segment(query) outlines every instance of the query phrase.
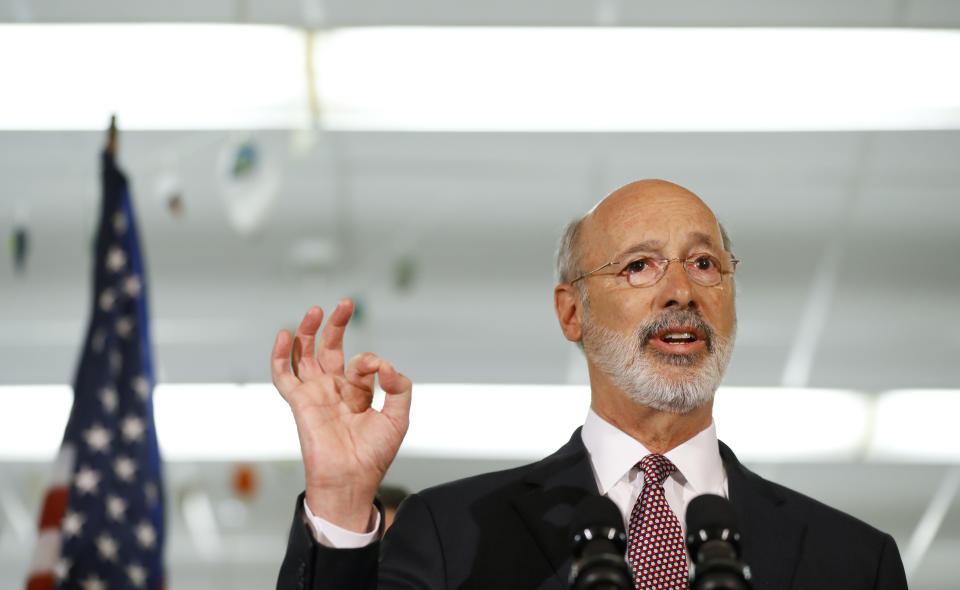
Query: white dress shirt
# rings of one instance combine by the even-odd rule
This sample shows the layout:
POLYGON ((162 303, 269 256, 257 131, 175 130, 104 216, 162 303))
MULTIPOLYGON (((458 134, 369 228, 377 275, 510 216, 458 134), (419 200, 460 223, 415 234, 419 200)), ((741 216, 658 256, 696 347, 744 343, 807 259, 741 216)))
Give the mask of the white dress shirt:
MULTIPOLYGON (((587 450, 599 492, 612 500, 621 511, 627 531, 632 510, 643 488, 644 478, 635 465, 650 452, 638 441, 609 423, 589 409, 581 434, 582 439, 587 450)), ((685 515, 686 507, 693 498, 704 493, 710 493, 728 497, 728 488, 726 475, 719 452, 715 426, 712 421, 710 426, 682 444, 664 454, 678 469, 664 481, 664 491, 669 505, 677 516, 685 536, 686 532, 685 515)))
POLYGON ((357 533, 338 526, 324 519, 314 515, 304 499, 304 510, 306 518, 310 525, 316 540, 322 545, 333 548, 342 549, 349 549, 367 546, 376 540, 376 534, 379 528, 381 515, 375 507, 371 505, 373 525, 372 530, 366 533, 357 533))
MULTIPOLYGON (((590 409, 581 432, 582 439, 588 453, 599 492, 612 500, 619 508, 628 531, 630 514, 643 488, 643 477, 634 465, 650 453, 642 444, 606 421, 590 409)), ((712 421, 710 426, 689 440, 664 454, 678 469, 664 481, 665 498, 677 516, 685 536, 685 513, 687 504, 697 495, 711 493, 728 497, 727 479, 719 453, 715 427, 712 421)), ((356 548, 365 546, 375 541, 380 519, 379 512, 373 509, 375 516, 372 531, 365 533, 356 533, 337 526, 313 514, 304 500, 305 515, 318 542, 326 546, 337 548, 356 548)))

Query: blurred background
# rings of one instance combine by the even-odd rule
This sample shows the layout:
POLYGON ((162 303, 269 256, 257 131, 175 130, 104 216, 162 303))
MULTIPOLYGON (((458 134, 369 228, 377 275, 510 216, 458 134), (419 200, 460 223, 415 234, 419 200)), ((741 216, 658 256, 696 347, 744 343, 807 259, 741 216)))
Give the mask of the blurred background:
POLYGON ((120 126, 118 160, 130 179, 147 271, 157 384, 155 399, 167 503, 167 586, 172 590, 273 587, 303 476, 292 417, 269 383, 268 354, 278 328, 294 329, 305 309, 353 296, 359 310, 347 333, 348 354, 370 350, 390 360, 416 382, 412 430, 387 480, 413 490, 461 476, 530 461, 562 444, 587 413, 586 373, 580 351, 562 338, 552 310, 553 256, 561 227, 617 187, 637 178, 664 177, 699 193, 728 228, 740 265, 737 276, 739 327, 736 351, 717 404, 717 430, 751 468, 863 519, 897 538, 914 589, 956 588, 954 561, 960 553, 960 437, 954 421, 960 410, 960 93, 960 3, 940 0, 722 1, 526 0, 513 2, 325 0, 224 0, 200 2, 9 0, 0 4, 0 242, 6 259, 0 269, 0 587, 21 588, 28 572, 40 506, 71 401, 70 390, 91 308, 91 249, 100 201, 97 160, 111 112, 120 126))

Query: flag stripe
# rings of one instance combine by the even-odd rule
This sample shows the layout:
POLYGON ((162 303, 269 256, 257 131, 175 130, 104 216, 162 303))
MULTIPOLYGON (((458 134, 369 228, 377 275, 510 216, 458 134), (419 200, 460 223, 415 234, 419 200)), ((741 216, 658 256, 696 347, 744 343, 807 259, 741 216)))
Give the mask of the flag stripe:
POLYGON ((34 574, 28 579, 27 583, 26 590, 54 590, 56 582, 53 574, 49 572, 34 574))
POLYGON ((37 537, 36 548, 34 552, 30 569, 30 573, 35 573, 52 572, 60 553, 61 543, 61 534, 59 529, 48 529, 39 533, 37 537))
POLYGON ((46 496, 42 510, 39 526, 40 530, 51 528, 59 529, 67 503, 69 491, 66 487, 57 487, 49 490, 46 496))

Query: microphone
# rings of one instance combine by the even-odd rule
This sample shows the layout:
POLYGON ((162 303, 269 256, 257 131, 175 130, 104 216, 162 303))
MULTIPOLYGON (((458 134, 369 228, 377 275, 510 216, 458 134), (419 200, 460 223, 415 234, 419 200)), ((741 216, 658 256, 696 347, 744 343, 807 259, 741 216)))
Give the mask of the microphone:
POLYGON ((633 590, 634 586, 630 572, 625 559, 626 537, 621 514, 615 504, 604 496, 590 496, 579 504, 572 522, 572 538, 574 561, 569 580, 571 590, 633 590))
POLYGON ((728 500, 718 495, 706 494, 695 497, 689 504, 686 513, 687 535, 686 544, 693 563, 690 578, 690 590, 750 590, 752 586, 750 568, 740 560, 740 533, 734 508, 728 500))

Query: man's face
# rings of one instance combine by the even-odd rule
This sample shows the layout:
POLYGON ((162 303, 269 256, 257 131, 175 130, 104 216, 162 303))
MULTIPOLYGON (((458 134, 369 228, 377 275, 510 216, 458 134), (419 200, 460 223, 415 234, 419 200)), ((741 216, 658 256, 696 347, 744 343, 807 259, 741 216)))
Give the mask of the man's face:
POLYGON ((580 238, 580 266, 585 272, 611 261, 622 262, 609 268, 610 273, 585 279, 581 288, 585 294, 581 318, 583 348, 594 370, 602 371, 612 383, 636 401, 656 409, 685 414, 711 400, 729 361, 736 324, 733 285, 728 275, 715 286, 704 286, 692 280, 679 261, 671 262, 658 282, 646 287, 631 287, 624 272, 629 263, 643 257, 686 259, 701 252, 717 257, 728 270, 730 255, 724 251, 719 227, 711 211, 693 194, 671 183, 647 181, 626 186, 603 201, 585 222, 580 238))

